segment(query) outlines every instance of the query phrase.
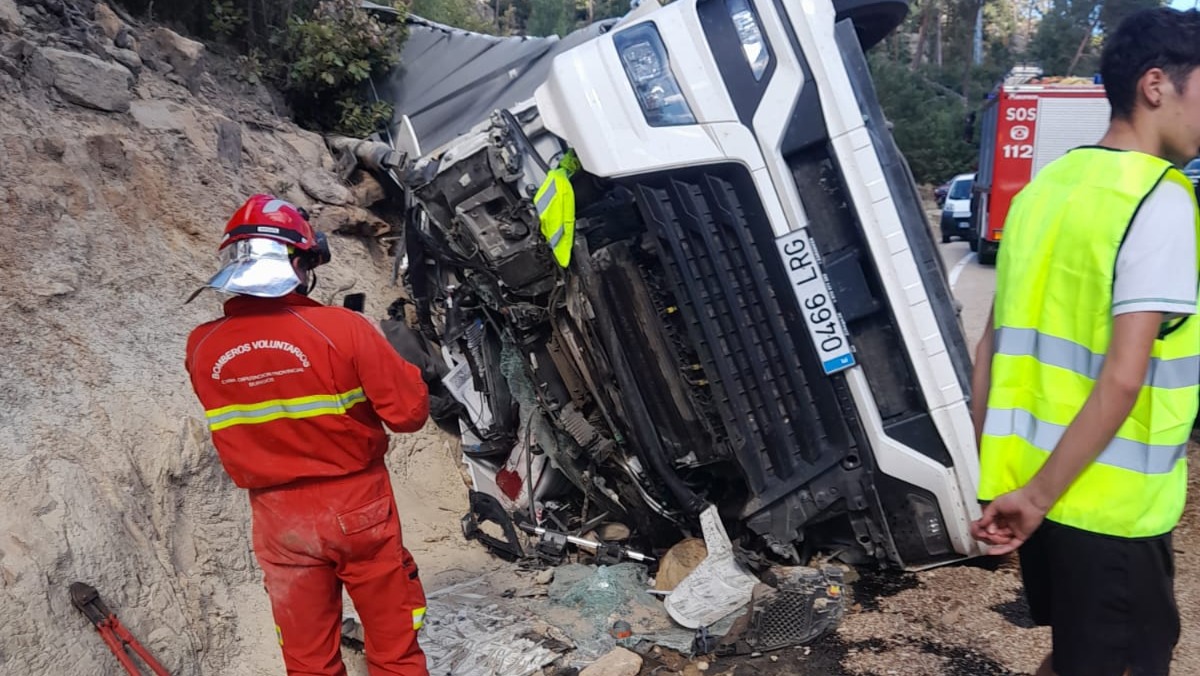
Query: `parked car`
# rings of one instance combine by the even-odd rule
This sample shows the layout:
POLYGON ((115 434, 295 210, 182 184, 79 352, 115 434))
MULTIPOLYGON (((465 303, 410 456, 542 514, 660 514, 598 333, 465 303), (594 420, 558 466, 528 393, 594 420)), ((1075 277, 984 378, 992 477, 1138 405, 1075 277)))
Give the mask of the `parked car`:
POLYGON ((943 207, 941 222, 942 243, 949 243, 954 236, 970 241, 971 227, 971 196, 975 173, 957 175, 951 182, 943 207))

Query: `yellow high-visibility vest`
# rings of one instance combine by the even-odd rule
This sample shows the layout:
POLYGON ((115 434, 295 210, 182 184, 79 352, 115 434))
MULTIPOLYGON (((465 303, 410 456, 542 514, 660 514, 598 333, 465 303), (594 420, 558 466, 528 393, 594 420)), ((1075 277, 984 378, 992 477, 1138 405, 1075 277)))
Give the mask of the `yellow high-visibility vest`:
POLYGON ((564 268, 568 266, 572 249, 575 229, 575 205, 573 189, 569 179, 580 166, 573 151, 568 151, 563 157, 556 168, 550 171, 534 197, 535 206, 539 217, 541 233, 550 246, 557 264, 564 268))
MULTIPOLYGON (((1146 197, 1163 181, 1174 182, 1193 192, 1188 178, 1164 160, 1140 153, 1080 147, 1045 167, 1014 201, 1006 221, 1004 241, 999 253, 995 307, 995 349, 981 452, 980 500, 989 500, 1027 483, 1042 466, 1095 387, 1112 334, 1112 290, 1119 249, 1133 218, 1146 197)), ((1087 467, 1046 516, 1050 521, 1098 533, 1128 538, 1157 536, 1174 529, 1183 511, 1187 486, 1186 447, 1200 401, 1200 316, 1167 324, 1153 346, 1148 374, 1131 413, 1096 461, 1087 467)), ((1200 232, 1200 211, 1196 212, 1196 228, 1200 232)))

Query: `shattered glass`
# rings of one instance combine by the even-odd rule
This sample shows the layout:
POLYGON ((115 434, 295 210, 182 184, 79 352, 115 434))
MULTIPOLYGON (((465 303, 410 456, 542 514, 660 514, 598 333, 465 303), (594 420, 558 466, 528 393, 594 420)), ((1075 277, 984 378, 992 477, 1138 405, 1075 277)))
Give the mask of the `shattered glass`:
MULTIPOLYGON (((593 566, 570 564, 558 567, 549 590, 549 600, 543 616, 546 621, 561 629, 576 645, 575 657, 589 661, 606 653, 619 644, 630 648, 643 640, 685 653, 690 651, 695 632, 673 623, 661 602, 648 592, 651 586, 645 567, 636 563, 622 563, 614 566, 593 566), (619 642, 609 631, 618 619, 630 624, 632 636, 619 642)), ((710 633, 722 636, 732 625, 735 614, 710 626, 710 633)))

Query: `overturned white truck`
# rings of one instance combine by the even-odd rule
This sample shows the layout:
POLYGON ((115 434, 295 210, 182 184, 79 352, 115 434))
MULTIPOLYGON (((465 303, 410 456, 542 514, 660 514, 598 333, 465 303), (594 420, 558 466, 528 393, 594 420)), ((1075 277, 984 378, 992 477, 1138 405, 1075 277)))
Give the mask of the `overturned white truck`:
MULTIPOLYGON (((391 130, 393 143, 411 155, 401 179, 410 202, 404 279, 421 331, 446 362, 441 385, 459 403, 455 413, 475 485, 475 518, 536 520, 548 528, 579 533, 604 520, 625 523, 642 549, 670 545, 712 504, 748 561, 806 563, 814 553, 834 551, 845 561, 918 569, 980 554, 969 533, 978 468, 968 404, 969 358, 950 290, 914 185, 877 102, 863 53, 901 22, 908 8, 902 0, 682 0, 661 7, 649 0, 621 19, 596 24, 561 41, 480 36, 414 20, 402 67, 378 89, 405 117, 391 130), (574 226, 565 267, 554 256, 533 197, 564 157, 579 163, 570 180, 574 226)), ((498 539, 479 534, 504 553, 521 554, 498 539)))

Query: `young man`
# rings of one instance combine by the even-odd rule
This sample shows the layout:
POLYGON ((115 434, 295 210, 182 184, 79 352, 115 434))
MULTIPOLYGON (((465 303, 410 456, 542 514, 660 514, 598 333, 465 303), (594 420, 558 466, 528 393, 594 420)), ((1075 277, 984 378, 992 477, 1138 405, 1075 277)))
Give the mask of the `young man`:
POLYGON ((1187 483, 1186 448, 1200 396, 1200 320, 1197 314, 1197 233, 1200 221, 1192 186, 1177 168, 1200 153, 1200 12, 1158 8, 1131 15, 1107 40, 1100 69, 1113 113, 1110 128, 1097 146, 1077 149, 1043 169, 1018 196, 1007 220, 997 270, 997 288, 991 325, 978 347, 974 378, 975 418, 981 449, 980 500, 989 501, 972 532, 998 555, 1020 548, 1023 581, 1035 622, 1053 627, 1053 648, 1038 676, 1155 676, 1168 674, 1180 622, 1174 599, 1171 533, 1183 511, 1187 483))
POLYGON ((225 316, 196 328, 188 338, 186 364, 195 392, 203 406, 218 456, 236 485, 248 489, 253 521, 253 547, 264 575, 287 673, 308 676, 345 676, 340 653, 342 590, 344 584, 363 623, 370 676, 428 676, 426 660, 416 638, 425 615, 425 599, 417 568, 403 541, 389 476, 383 461, 389 442, 383 425, 398 433, 420 430, 428 415, 427 389, 417 368, 400 358, 378 329, 359 314, 343 308, 323 306, 307 297, 314 268, 330 259, 324 241, 295 206, 266 194, 251 196, 227 224, 220 248, 223 266, 207 285, 236 295, 225 303, 225 316))

